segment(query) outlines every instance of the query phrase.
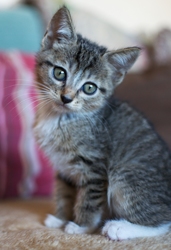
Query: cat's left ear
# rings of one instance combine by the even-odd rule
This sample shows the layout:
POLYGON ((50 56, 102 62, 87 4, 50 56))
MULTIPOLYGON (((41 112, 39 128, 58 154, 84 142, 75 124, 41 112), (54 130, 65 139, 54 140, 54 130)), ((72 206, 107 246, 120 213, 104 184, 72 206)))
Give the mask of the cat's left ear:
POLYGON ((69 10, 65 7, 62 7, 62 8, 58 10, 52 18, 50 22, 44 37, 42 41, 42 49, 49 49, 53 47, 53 45, 73 43, 76 42, 77 38, 77 37, 72 20, 69 10))
POLYGON ((113 51, 106 52, 104 56, 107 57, 108 62, 114 67, 116 71, 117 71, 122 75, 124 76, 126 72, 130 69, 135 62, 139 55, 141 49, 138 47, 130 47, 126 48, 113 51))

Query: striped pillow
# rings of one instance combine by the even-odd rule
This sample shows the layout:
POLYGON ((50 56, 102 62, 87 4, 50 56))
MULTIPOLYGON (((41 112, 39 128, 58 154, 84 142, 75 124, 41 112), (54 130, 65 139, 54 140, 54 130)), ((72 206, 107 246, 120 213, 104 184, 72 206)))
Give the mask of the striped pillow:
POLYGON ((34 56, 12 51, 13 52, 0 53, 0 198, 17 197, 25 197, 41 195, 49 195, 52 193, 53 183, 53 171, 48 161, 36 145, 32 131, 32 127, 36 103, 34 84, 34 65, 35 61, 34 56))

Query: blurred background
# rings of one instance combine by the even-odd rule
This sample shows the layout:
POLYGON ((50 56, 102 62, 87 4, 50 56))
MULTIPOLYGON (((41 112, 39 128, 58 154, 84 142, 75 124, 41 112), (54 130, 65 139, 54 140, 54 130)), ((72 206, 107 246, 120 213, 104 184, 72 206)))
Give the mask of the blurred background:
POLYGON ((127 1, 123 0, 64 0, 1 0, 0 3, 0 50, 11 49, 19 49, 26 52, 35 52, 39 49, 42 36, 50 19, 56 10, 64 4, 70 9, 77 31, 82 33, 85 36, 97 42, 107 46, 110 49, 115 49, 126 46, 137 45, 143 47, 144 49, 141 57, 134 66, 133 71, 140 71, 149 67, 151 61, 155 61, 158 65, 170 61, 171 55, 171 34, 170 30, 171 26, 171 17, 170 13, 171 7, 171 0, 146 0, 142 1, 132 0, 127 1), (148 56, 150 52, 150 57, 148 56))
MULTIPOLYGON (((124 30, 128 32, 132 31, 133 32, 137 32, 144 31, 153 32, 160 28, 167 27, 165 26, 171 27, 170 9, 171 10, 171 0, 142 0, 144 1, 130 0, 127 1, 123 0, 85 0, 64 0, 66 1, 58 0, 50 0, 46 2, 53 8, 51 9, 52 13, 60 6, 65 3, 71 7, 81 9, 79 10, 85 11, 92 14, 113 25, 119 26, 124 30)), ((19 1, 15 0, 0 0, 0 8, 9 7, 19 1)), ((36 0, 33 2, 42 2, 36 0)))

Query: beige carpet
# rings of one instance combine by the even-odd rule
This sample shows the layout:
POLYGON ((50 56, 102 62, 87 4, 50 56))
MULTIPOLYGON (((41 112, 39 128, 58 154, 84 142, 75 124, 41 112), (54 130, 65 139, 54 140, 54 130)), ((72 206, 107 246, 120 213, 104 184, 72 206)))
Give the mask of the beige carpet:
POLYGON ((43 221, 47 213, 53 213, 53 203, 49 200, 40 200, 21 201, 17 200, 11 201, 0 201, 0 249, 3 250, 19 250, 17 249, 28 250, 38 249, 45 250, 51 249, 64 250, 78 250, 82 249, 87 250, 117 250, 130 249, 143 250, 147 249, 150 250, 171 249, 171 233, 160 237, 144 239, 129 240, 121 242, 116 242, 110 241, 106 238, 100 235, 69 235, 58 229, 51 229, 47 228, 43 225, 43 221))

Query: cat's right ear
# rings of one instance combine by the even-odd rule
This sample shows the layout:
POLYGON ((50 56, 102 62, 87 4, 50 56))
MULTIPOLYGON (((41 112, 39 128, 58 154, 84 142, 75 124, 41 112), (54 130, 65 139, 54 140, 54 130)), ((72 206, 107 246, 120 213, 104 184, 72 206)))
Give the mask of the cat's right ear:
POLYGON ((69 10, 65 7, 63 7, 57 11, 51 20, 48 27, 46 32, 42 41, 42 49, 44 50, 49 49, 53 47, 53 45, 64 44, 72 43, 76 42, 77 38, 77 37, 73 24, 71 16, 69 10))

